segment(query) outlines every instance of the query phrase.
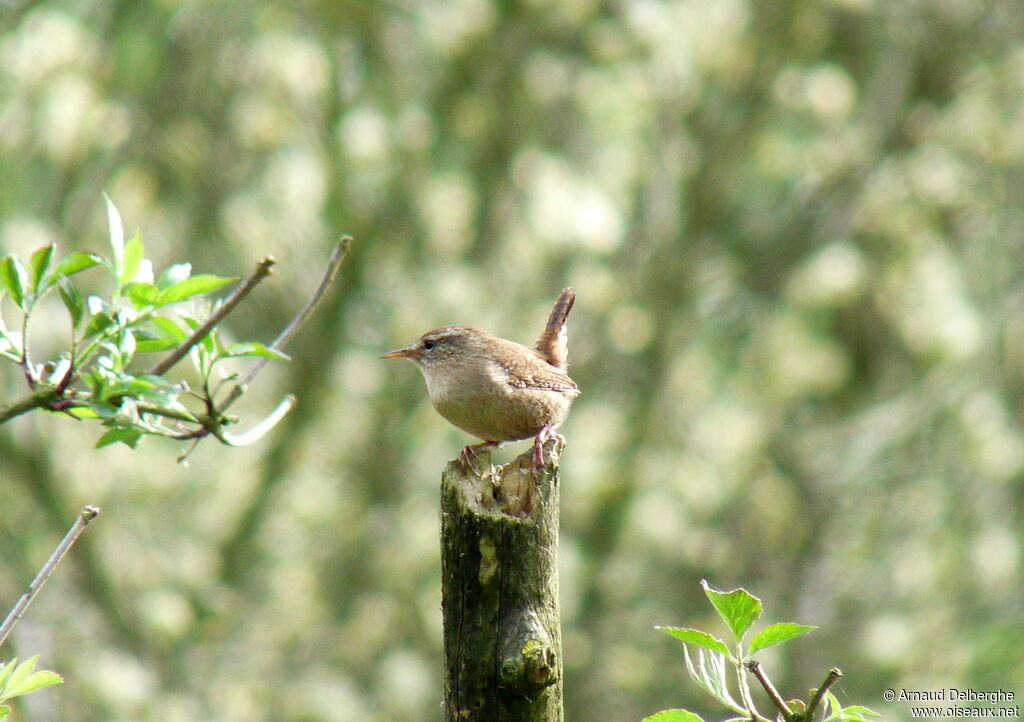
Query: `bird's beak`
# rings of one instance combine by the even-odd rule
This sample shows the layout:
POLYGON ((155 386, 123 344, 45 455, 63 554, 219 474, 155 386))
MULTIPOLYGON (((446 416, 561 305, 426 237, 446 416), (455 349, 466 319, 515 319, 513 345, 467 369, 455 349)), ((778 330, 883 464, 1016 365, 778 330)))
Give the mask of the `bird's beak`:
POLYGON ((406 348, 390 351, 380 356, 381 359, 402 358, 408 358, 414 356, 414 351, 409 347, 406 348))

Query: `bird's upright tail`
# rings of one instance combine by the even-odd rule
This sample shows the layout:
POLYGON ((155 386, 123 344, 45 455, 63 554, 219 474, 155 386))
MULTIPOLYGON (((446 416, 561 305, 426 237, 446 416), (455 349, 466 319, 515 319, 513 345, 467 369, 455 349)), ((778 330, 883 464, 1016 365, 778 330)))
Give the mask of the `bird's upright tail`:
POLYGON ((539 338, 535 346, 535 350, 539 357, 558 370, 565 372, 568 366, 567 355, 567 331, 565 325, 566 319, 572 308, 575 300, 575 291, 571 288, 565 288, 560 293, 554 304, 548 319, 545 329, 539 338))

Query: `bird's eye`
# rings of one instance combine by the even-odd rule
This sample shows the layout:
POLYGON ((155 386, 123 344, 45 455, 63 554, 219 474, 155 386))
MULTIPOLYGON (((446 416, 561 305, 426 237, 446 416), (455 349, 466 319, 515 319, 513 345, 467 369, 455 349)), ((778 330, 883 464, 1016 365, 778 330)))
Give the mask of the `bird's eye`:
POLYGON ((423 341, 423 348, 428 351, 434 347, 436 342, 432 339, 428 339, 423 341))

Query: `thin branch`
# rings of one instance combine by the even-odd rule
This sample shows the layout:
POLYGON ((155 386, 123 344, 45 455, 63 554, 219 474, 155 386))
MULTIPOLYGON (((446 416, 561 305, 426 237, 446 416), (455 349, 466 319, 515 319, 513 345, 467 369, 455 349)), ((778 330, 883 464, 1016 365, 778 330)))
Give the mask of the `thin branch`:
POLYGON ((789 720, 792 716, 792 712, 777 690, 764 672, 759 662, 755 660, 752 660, 747 663, 747 668, 753 673, 767 693, 773 703, 785 720, 789 720))
POLYGON ((829 672, 827 678, 815 692, 808 705, 806 713, 806 719, 811 720, 819 704, 828 690, 837 680, 843 676, 841 671, 837 668, 832 668, 829 672))
POLYGON ((38 408, 48 407, 57 397, 55 390, 49 386, 41 388, 37 387, 34 392, 11 404, 0 408, 0 425, 28 412, 38 408))
MULTIPOLYGON (((316 310, 336 276, 351 247, 352 240, 351 236, 343 236, 335 245, 320 282, 318 286, 305 305, 268 348, 282 352, 284 347, 301 329, 316 310)), ((260 358, 240 382, 233 387, 224 403, 220 406, 220 410, 224 411, 245 392, 248 386, 266 365, 270 359, 260 358)))
POLYGON ((149 374, 161 376, 179 361, 198 343, 231 313, 234 309, 260 282, 273 273, 276 260, 269 256, 256 263, 256 268, 243 284, 217 310, 204 324, 194 331, 191 336, 152 369, 149 374))
POLYGON ((0 627, 0 647, 4 643, 33 600, 88 524, 100 514, 100 508, 95 506, 85 506, 63 539, 40 570, 29 586, 28 590, 18 601, 0 627))

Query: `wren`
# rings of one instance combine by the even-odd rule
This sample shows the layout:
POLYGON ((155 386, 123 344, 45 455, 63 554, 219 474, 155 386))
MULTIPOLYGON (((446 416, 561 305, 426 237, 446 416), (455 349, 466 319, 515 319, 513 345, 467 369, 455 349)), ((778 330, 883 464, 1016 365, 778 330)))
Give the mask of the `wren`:
POLYGON ((455 426, 480 439, 482 443, 465 446, 460 455, 467 463, 478 449, 534 437, 533 462, 536 472, 544 469, 543 444, 566 418, 572 402, 580 393, 576 384, 567 374, 567 334, 565 322, 575 300, 574 290, 567 288, 562 290, 554 304, 544 331, 532 349, 469 326, 444 326, 429 331, 407 347, 383 354, 381 358, 407 358, 415 362, 424 376, 430 401, 437 412, 455 426))

